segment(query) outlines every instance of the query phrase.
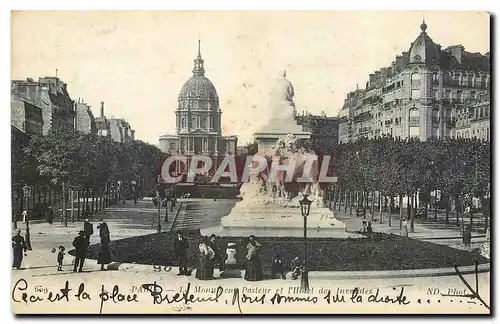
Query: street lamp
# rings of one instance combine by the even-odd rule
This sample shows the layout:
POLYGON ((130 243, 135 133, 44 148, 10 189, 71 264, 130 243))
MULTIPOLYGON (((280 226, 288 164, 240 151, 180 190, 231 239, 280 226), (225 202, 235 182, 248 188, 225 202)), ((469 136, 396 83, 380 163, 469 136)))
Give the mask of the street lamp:
POLYGON ((299 201, 301 208, 301 213, 303 217, 304 223, 304 267, 301 279, 301 291, 305 292, 309 292, 308 270, 307 265, 307 218, 309 215, 312 201, 307 199, 308 194, 304 194, 303 199, 299 201))
POLYGON ((26 184, 23 188, 24 198, 25 198, 26 208, 23 214, 24 219, 26 226, 25 240, 26 242, 27 250, 32 250, 30 239, 29 221, 28 210, 28 206, 29 200, 31 193, 31 187, 26 184))

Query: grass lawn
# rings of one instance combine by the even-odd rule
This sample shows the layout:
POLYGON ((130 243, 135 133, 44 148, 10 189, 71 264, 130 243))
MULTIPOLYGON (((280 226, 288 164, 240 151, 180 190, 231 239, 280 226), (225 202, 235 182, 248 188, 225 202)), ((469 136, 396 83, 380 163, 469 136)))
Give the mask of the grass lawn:
MULTIPOLYGON (((355 239, 315 238, 308 239, 308 258, 309 269, 313 271, 362 271, 437 268, 472 265, 476 259, 482 264, 490 261, 478 254, 428 242, 420 241, 395 235, 376 233, 372 240, 367 238, 355 239)), ((175 258, 173 254, 173 241, 175 237, 175 233, 164 232, 159 234, 153 234, 123 239, 111 242, 111 247, 113 251, 113 261, 124 263, 130 263, 164 265, 176 265, 175 258)), ((280 254, 287 266, 294 256, 299 256, 302 260, 303 252, 303 238, 278 238, 260 237, 256 239, 262 245, 261 257, 264 270, 269 270, 274 254, 280 254)), ((242 269, 244 269, 247 238, 235 237, 222 237, 218 240, 219 246, 225 249, 227 242, 237 242, 238 259, 242 269)), ((200 235, 198 231, 184 232, 189 242, 188 258, 190 267, 196 267, 196 253, 200 235)), ((89 247, 87 257, 93 259, 97 259, 100 247, 96 244, 89 247)))

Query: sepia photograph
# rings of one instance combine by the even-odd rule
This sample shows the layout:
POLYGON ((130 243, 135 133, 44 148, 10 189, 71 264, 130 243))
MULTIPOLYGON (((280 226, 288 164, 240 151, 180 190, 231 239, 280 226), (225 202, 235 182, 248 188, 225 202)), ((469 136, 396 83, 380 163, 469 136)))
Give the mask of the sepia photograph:
POLYGON ((482 11, 43 11, 18 10, 11 12, 10 120, 11 124, 10 196, 11 256, 10 302, 12 314, 162 314, 169 315, 250 314, 462 314, 491 315, 491 147, 493 134, 491 126, 491 13, 482 11))

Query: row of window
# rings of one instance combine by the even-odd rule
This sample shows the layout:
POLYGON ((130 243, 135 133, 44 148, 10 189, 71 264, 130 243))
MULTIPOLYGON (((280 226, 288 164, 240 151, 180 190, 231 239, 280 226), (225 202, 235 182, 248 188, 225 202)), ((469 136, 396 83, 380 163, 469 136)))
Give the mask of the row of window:
MULTIPOLYGON (((192 116, 191 124, 191 128, 203 128, 201 129, 207 128, 207 124, 210 129, 214 128, 214 121, 212 116, 206 116, 208 117, 200 116, 192 116)), ((181 117, 180 127, 182 128, 186 128, 188 127, 186 118, 185 117, 181 117)))
POLYGON ((488 141, 490 140, 490 132, 488 127, 485 129, 477 130, 473 129, 471 134, 470 132, 469 134, 469 130, 461 131, 463 132, 457 131, 457 138, 475 138, 484 139, 488 141))
POLYGON ((179 102, 179 109, 205 109, 209 110, 212 106, 211 102, 207 101, 203 101, 197 100, 189 101, 183 100, 179 102))

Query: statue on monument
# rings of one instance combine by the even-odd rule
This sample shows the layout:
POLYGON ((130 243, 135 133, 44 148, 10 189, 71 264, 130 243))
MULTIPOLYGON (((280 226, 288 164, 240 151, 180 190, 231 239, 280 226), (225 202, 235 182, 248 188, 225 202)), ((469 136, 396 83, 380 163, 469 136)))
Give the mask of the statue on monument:
MULTIPOLYGON (((244 201, 266 205, 270 204, 296 208, 300 207, 299 199, 302 199, 302 194, 307 194, 318 206, 323 204, 322 191, 317 180, 319 171, 317 156, 310 148, 307 142, 303 142, 295 134, 302 133, 302 126, 296 124, 295 117, 294 89, 292 84, 286 77, 286 71, 282 71, 280 77, 270 86, 268 109, 272 115, 267 124, 262 130, 263 133, 271 133, 280 134, 274 146, 269 150, 260 150, 258 154, 268 161, 267 170, 257 173, 250 173, 250 181, 242 185, 240 189, 240 196, 244 201), (279 169, 283 165, 289 165, 289 172, 293 172, 287 179, 287 171, 279 169), (306 182, 297 182, 297 179, 305 176, 312 180, 306 182), (312 158, 316 162, 307 164, 312 158)), ((253 168, 257 167, 254 159, 253 168)))
MULTIPOLYGON (((294 94, 294 88, 292 84, 286 77, 286 71, 282 71, 279 78, 274 81, 270 88, 269 95, 269 99, 268 108, 271 112, 271 120, 285 119, 286 121, 294 120, 296 112, 295 104, 293 100, 294 94)), ((272 126, 271 122, 269 125, 272 126)))
MULTIPOLYGON (((242 185, 240 197, 245 201, 255 203, 267 205, 278 205, 282 207, 288 207, 297 208, 301 206, 299 202, 303 194, 308 194, 310 199, 318 206, 323 207, 323 197, 321 188, 318 181, 319 167, 316 154, 310 150, 307 146, 300 143, 293 134, 289 134, 280 138, 274 147, 271 155, 264 158, 271 163, 269 169, 258 173, 250 172, 250 181, 242 185), (280 165, 287 165, 291 168, 288 171, 293 173, 290 176, 290 182, 286 181, 287 171, 277 169, 280 165), (307 177, 311 180, 307 182, 299 182, 296 180, 302 177, 307 177)), ((253 164, 249 166, 255 168, 257 164, 253 164)))

